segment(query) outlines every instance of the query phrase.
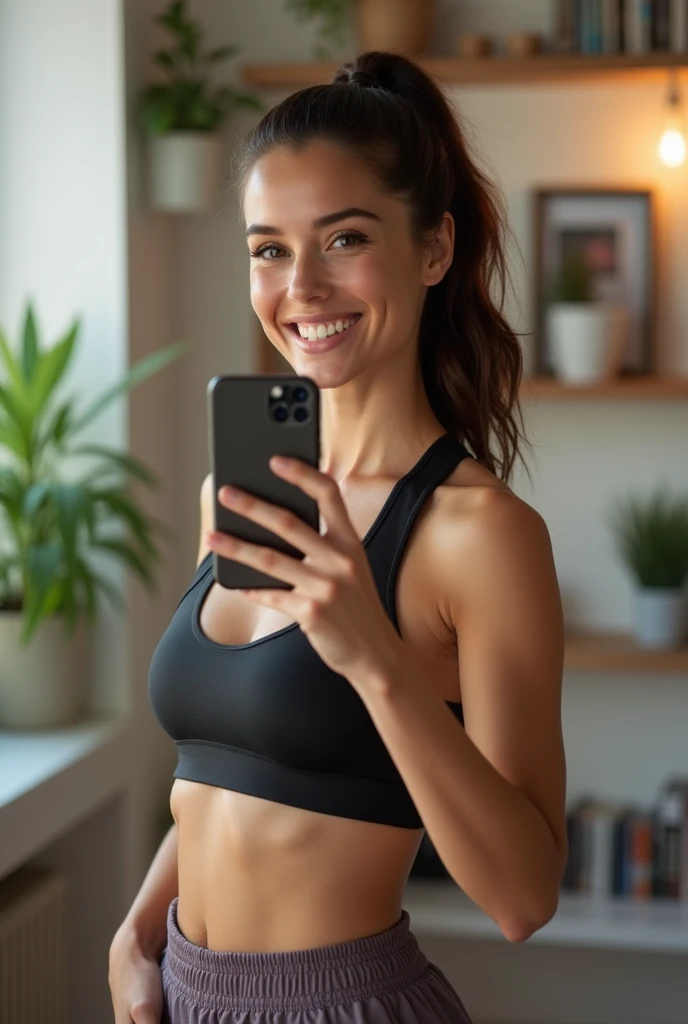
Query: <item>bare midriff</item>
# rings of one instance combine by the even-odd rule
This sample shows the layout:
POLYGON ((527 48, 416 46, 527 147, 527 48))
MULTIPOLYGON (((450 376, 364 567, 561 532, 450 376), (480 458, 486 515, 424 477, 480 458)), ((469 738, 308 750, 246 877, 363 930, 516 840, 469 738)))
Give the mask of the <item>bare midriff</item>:
POLYGON ((254 952, 288 951, 333 944, 377 933, 390 928, 400 917, 404 886, 423 835, 423 829, 408 829, 323 814, 187 780, 175 780, 169 802, 178 828, 178 927, 190 942, 219 951, 254 952))

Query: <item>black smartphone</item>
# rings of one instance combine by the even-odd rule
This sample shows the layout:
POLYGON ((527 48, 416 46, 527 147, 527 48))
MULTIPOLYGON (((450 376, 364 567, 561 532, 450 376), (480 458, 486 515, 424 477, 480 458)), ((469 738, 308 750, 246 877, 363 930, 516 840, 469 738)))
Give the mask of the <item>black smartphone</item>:
MULTIPOLYGON (((304 559, 304 553, 267 528, 221 504, 218 498, 218 490, 225 484, 234 485, 271 503, 288 508, 319 533, 319 511, 317 502, 298 487, 273 473, 269 465, 270 456, 277 454, 298 458, 318 468, 320 459, 320 390, 311 378, 291 374, 219 375, 210 379, 207 390, 208 434, 214 501, 214 530, 227 532, 253 543, 274 548, 293 557, 304 559)), ((214 580, 226 588, 273 588, 292 589, 292 585, 245 564, 213 552, 214 580)))

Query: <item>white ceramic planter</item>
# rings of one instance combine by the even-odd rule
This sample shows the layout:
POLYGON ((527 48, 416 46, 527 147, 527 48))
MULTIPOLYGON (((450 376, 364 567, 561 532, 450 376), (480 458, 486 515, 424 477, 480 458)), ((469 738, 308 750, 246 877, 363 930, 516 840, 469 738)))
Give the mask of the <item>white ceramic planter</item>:
POLYGON ((642 587, 635 590, 635 636, 640 646, 652 648, 671 648, 679 646, 685 641, 687 624, 686 603, 687 605, 685 588, 646 588, 642 587))
POLYGON ((90 650, 90 632, 84 619, 80 619, 71 638, 66 635, 63 621, 57 617, 42 620, 27 646, 20 647, 21 612, 0 609, 0 728, 35 729, 55 726, 73 722, 83 716, 87 678, 86 667, 90 650))
POLYGON ((587 303, 572 302, 568 303, 554 303, 547 307, 546 316, 549 354, 555 374, 569 384, 585 384, 605 379, 618 373, 622 364, 628 324, 628 311, 624 306, 612 303, 597 302, 587 303))
POLYGON ((169 133, 149 138, 149 192, 151 206, 156 209, 177 212, 199 212, 212 208, 220 190, 220 167, 221 139, 218 134, 195 131, 169 133))

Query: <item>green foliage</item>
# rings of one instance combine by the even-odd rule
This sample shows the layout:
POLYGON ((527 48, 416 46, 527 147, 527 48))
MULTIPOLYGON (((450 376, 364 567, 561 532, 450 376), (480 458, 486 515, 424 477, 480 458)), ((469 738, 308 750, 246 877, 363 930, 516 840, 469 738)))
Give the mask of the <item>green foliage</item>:
POLYGON ((646 499, 630 496, 624 501, 617 500, 610 513, 610 523, 618 553, 639 586, 646 587, 656 587, 681 588, 688 577, 688 499, 671 497, 665 488, 657 488, 653 494, 646 499))
POLYGON ((262 111, 262 105, 256 97, 227 85, 215 88, 209 80, 212 67, 239 52, 236 45, 226 45, 205 50, 203 46, 203 29, 188 14, 186 8, 187 0, 171 0, 166 9, 153 20, 168 30, 176 42, 167 50, 160 50, 154 55, 155 62, 168 76, 168 83, 150 85, 142 94, 141 115, 144 128, 149 135, 158 135, 180 130, 211 132, 217 128, 233 106, 242 106, 262 111))
POLYGON ((87 550, 108 552, 133 569, 149 589, 153 588, 151 565, 161 557, 153 535, 153 528, 170 537, 173 532, 166 524, 147 517, 137 506, 121 476, 134 477, 150 488, 159 488, 157 476, 134 456, 97 444, 74 444, 75 437, 113 400, 159 370, 187 349, 180 343, 161 349, 134 365, 125 376, 77 414, 74 397, 58 400, 54 396, 74 357, 80 323, 78 319, 51 348, 41 347, 32 304, 27 305, 19 350, 14 353, 0 329, 0 366, 5 378, 0 384, 0 536, 0 544, 9 539, 9 550, 0 549, 0 606, 23 611, 21 642, 26 644, 43 618, 58 614, 64 617, 67 631, 71 634, 81 612, 92 622, 96 615, 98 589, 122 607, 121 597, 112 585, 87 562, 87 550), (61 463, 76 456, 88 456, 95 467, 69 483, 60 478, 61 463))
POLYGON ((335 52, 342 49, 349 40, 351 24, 352 0, 285 0, 285 10, 291 14, 301 23, 313 20, 320 21, 318 32, 321 43, 316 45, 314 56, 320 59, 327 59, 335 52))
POLYGON ((581 252, 575 251, 562 259, 552 280, 550 295, 550 302, 590 302, 594 300, 594 272, 581 252))

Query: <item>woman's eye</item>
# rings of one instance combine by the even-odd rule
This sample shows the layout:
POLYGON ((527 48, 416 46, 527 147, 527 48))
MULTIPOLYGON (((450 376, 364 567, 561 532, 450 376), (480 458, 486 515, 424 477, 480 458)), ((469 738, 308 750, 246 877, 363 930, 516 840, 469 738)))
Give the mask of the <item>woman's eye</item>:
POLYGON ((281 251, 279 246, 274 245, 266 245, 250 251, 250 256, 254 258, 265 258, 269 260, 276 258, 275 254, 279 253, 281 251), (274 255, 267 255, 272 254, 274 255))
POLYGON ((345 248, 364 240, 363 236, 357 232, 345 232, 336 237, 332 245, 338 247, 345 248), (337 242, 343 242, 343 245, 337 246, 337 242))

